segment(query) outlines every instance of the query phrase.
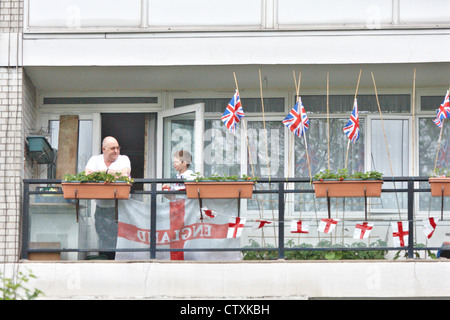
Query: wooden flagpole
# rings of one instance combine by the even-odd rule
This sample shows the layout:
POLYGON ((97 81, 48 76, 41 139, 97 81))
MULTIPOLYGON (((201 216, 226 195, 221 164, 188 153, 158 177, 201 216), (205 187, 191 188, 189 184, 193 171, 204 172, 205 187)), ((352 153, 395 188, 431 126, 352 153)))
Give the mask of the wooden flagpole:
POLYGON ((444 122, 446 121, 442 120, 442 124, 439 137, 438 143, 438 147, 437 149, 435 161, 433 173, 434 172, 435 174, 437 166, 437 161, 440 148, 441 141, 442 139, 442 133, 443 135, 444 122))
MULTIPOLYGON (((371 74, 373 81, 376 99, 379 112, 385 142, 387 151, 388 158, 390 169, 391 175, 394 176, 391 160, 388 144, 384 126, 382 114, 379 102, 376 84, 373 74, 373 72, 371 72, 371 74)), ((396 195, 397 205, 398 209, 399 219, 401 219, 401 217, 399 205, 398 201, 397 192, 394 194, 396 195)), ((394 189, 396 189, 396 185, 394 181, 393 183, 394 185, 394 189)))
POLYGON ((270 171, 270 163, 268 153, 268 141, 266 127, 265 117, 264 104, 263 97, 262 84, 261 71, 259 68, 260 91, 261 99, 262 110, 263 120, 263 129, 265 134, 266 154, 267 163, 269 182, 271 178, 270 171))
MULTIPOLYGON (((243 122, 245 137, 246 142, 248 151, 249 159, 250 164, 252 173, 252 177, 255 178, 254 169, 251 152, 249 143, 248 134, 245 118, 242 119, 243 122)), ((236 74, 234 71, 233 74, 235 82, 236 89, 239 93, 239 89, 236 74)), ((265 243, 265 238, 264 231, 262 228, 262 236, 261 234, 262 240, 262 244, 264 247, 265 243)), ((258 207, 260 208, 259 197, 257 196, 256 195, 258 207)), ((259 210, 260 214, 260 218, 264 217, 263 216, 263 213, 259 210)))
MULTIPOLYGON (((356 99, 359 86, 362 70, 361 68, 359 74, 358 78, 357 85, 354 98, 354 102, 352 107, 352 111, 355 103, 355 99, 356 99)), ((350 139, 348 139, 347 148, 345 163, 345 168, 347 169, 348 156, 349 152, 350 143, 350 139)))
MULTIPOLYGON (((262 83, 261 70, 259 69, 260 90, 263 119, 263 128, 265 135, 266 153, 267 163, 268 175, 269 181, 271 180, 270 167, 270 163, 268 153, 268 141, 266 127, 265 118, 265 114, 263 96, 262 83)), ((274 221, 274 210, 273 203, 274 202, 270 201, 272 214, 272 218, 274 221)), ((271 190, 272 188, 270 182, 269 185, 269 189, 271 190)), ((277 245, 277 241, 274 237, 275 245, 277 245)), ((275 234, 275 224, 273 225, 274 231, 275 234)), ((263 206, 264 208, 264 203, 263 206)))
MULTIPOLYGON (((415 138, 415 95, 416 75, 416 68, 414 68, 413 77, 413 88, 412 97, 413 101, 412 106, 412 155, 413 153, 412 161, 412 174, 414 177, 415 167, 414 165, 415 161, 415 156, 414 158, 415 150, 415 142, 414 144, 415 138)), ((413 211, 413 217, 414 221, 416 218, 416 214, 414 209, 413 211)), ((415 229, 417 229, 417 225, 415 223, 414 225, 415 229)))
MULTIPOLYGON (((306 155, 307 159, 308 168, 310 177, 310 185, 312 182, 312 175, 311 171, 309 155, 307 142, 306 137, 306 131, 304 127, 303 121, 301 117, 302 112, 301 110, 301 106, 299 105, 300 120, 301 122, 303 135, 305 146, 306 155)), ((301 79, 301 71, 299 71, 299 73, 298 86, 296 82, 296 84, 297 92, 297 103, 299 102, 300 98, 299 94, 301 79)), ((296 81, 295 72, 294 73, 294 80, 296 81)))
POLYGON ((373 74, 373 72, 371 72, 371 74, 373 81, 375 92, 377 104, 380 116, 381 123, 384 137, 387 150, 387 154, 388 156, 391 174, 393 177, 393 172, 388 145, 387 139, 384 127, 382 114, 378 98, 377 90, 375 80, 373 74))
POLYGON ((327 149, 328 155, 327 153, 328 166, 328 170, 330 170, 330 147, 329 142, 330 142, 329 123, 329 72, 327 72, 327 149))
MULTIPOLYGON (((414 156, 415 150, 415 97, 416 73, 416 68, 414 68, 413 79, 413 90, 412 94, 413 98, 412 107, 412 152, 414 156)), ((412 175, 414 175, 415 170, 415 158, 413 155, 412 168, 412 175)))
MULTIPOLYGON (((442 124, 440 132, 440 134, 438 142, 438 146, 436 154, 434 169, 433 173, 434 172, 436 172, 437 165, 437 161, 440 148, 441 141, 442 139, 443 131, 445 120, 442 120, 442 124)), ((450 92, 450 88, 449 86, 449 90, 450 92)))
MULTIPOLYGON (((250 150, 249 142, 248 137, 248 133, 246 125, 245 118, 242 119, 243 122, 245 137, 246 142, 249 155, 249 160, 252 172, 252 177, 255 178, 253 164, 252 160, 252 156, 250 150)), ((236 89, 238 92, 239 94, 239 90, 236 76, 235 72, 233 72, 235 83, 236 89)))

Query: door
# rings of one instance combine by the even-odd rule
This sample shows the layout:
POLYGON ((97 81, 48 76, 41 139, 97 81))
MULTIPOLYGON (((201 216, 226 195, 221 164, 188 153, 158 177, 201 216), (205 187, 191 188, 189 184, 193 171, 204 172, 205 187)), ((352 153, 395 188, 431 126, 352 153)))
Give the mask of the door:
MULTIPOLYGON (((146 124, 146 118, 147 114, 139 113, 105 113, 101 115, 101 139, 107 136, 112 136, 116 138, 121 148, 120 154, 129 156, 132 168, 131 175, 134 178, 144 178, 144 172, 146 148, 145 144, 146 124)), ((142 183, 133 185, 134 190, 138 189, 142 190, 142 183)))
POLYGON ((174 152, 182 149, 189 151, 192 155, 192 163, 189 169, 195 172, 199 172, 203 175, 203 142, 204 120, 204 103, 192 105, 174 108, 174 109, 163 111, 158 114, 158 124, 157 169, 157 178, 175 178, 176 174, 172 166, 173 156, 174 152))

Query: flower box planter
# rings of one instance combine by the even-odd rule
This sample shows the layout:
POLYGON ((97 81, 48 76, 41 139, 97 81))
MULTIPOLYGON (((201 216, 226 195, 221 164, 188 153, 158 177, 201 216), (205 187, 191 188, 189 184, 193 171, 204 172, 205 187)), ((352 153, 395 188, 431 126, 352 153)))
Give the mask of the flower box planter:
POLYGON ((84 183, 76 182, 62 182, 63 195, 65 199, 128 199, 130 193, 131 185, 125 182, 101 183, 92 183, 88 182, 84 183))
POLYGON ((196 182, 192 181, 185 181, 186 192, 187 198, 217 199, 236 198, 251 198, 253 194, 254 181, 200 181, 196 182))
POLYGON ((128 199, 130 194, 131 184, 124 182, 112 182, 108 183, 100 182, 62 182, 63 196, 66 199, 75 199, 76 211, 76 221, 79 222, 79 199, 111 199, 115 201, 115 222, 118 223, 118 199, 128 199))
POLYGON ((317 197, 381 197, 381 189, 383 182, 382 180, 324 180, 322 181, 313 181, 316 198, 317 197))
POLYGON ((431 189, 431 194, 433 197, 450 196, 450 178, 448 177, 435 177, 433 178, 429 178, 429 182, 431 189))

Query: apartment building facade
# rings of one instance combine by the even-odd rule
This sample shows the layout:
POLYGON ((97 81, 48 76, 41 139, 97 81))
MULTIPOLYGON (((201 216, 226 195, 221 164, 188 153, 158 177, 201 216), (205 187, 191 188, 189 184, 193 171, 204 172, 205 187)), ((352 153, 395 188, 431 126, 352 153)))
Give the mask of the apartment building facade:
MULTIPOLYGON (((440 131, 432 121, 449 87, 449 2, 444 0, 422 1, 382 0, 315 1, 271 0, 225 1, 89 0, 0 0, 0 7, 0 182, 0 256, 4 263, 15 263, 21 260, 23 179, 62 178, 57 166, 37 163, 28 152, 27 137, 42 131, 58 154, 64 154, 65 145, 75 145, 77 151, 72 161, 81 172, 90 156, 101 152, 101 139, 106 135, 118 136, 123 149, 132 158, 134 178, 173 178, 172 151, 179 147, 191 149, 195 170, 205 174, 253 174, 259 177, 309 177, 311 168, 305 165, 305 145, 301 139, 293 139, 281 122, 300 96, 311 120, 308 142, 313 174, 327 167, 327 152, 331 154, 331 166, 334 171, 347 165, 345 154, 347 142, 341 128, 347 121, 357 95, 362 130, 359 142, 352 145, 348 166, 353 171, 378 170, 389 176, 428 176, 437 160, 442 167, 448 166, 448 128, 444 126, 441 150, 436 154, 440 131), (222 126, 220 118, 237 85, 243 102, 248 127, 246 132, 254 145, 248 158, 243 134, 231 135, 222 126), (65 116, 76 116, 78 129, 71 141, 58 141, 65 116), (327 126, 332 130, 327 141, 327 126)), ((385 200, 383 210, 395 210, 395 198, 385 200)), ((48 239, 53 231, 41 230, 41 239, 48 239)), ((445 241, 445 231, 438 241, 445 241)))

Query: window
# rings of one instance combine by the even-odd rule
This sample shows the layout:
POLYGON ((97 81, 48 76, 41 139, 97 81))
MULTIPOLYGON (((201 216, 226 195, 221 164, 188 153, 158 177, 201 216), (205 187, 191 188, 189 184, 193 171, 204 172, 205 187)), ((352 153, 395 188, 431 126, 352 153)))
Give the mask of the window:
MULTIPOLYGON (((243 173, 257 177, 268 177, 270 172, 270 177, 284 177, 284 127, 280 120, 266 120, 267 142, 269 149, 267 158, 264 126, 261 117, 261 98, 242 98, 241 101, 244 109, 246 125, 242 122, 238 125, 236 134, 230 133, 223 124, 220 118, 230 100, 229 98, 192 98, 174 99, 174 109, 197 103, 204 103, 206 118, 203 138, 204 142, 204 155, 203 159, 204 169, 204 176, 209 176, 213 174, 226 175, 239 175, 243 173), (247 157, 249 150, 252 155, 251 160, 247 157), (248 135, 249 146, 244 139, 248 135)), ((265 113, 272 114, 285 112, 285 98, 281 97, 264 98, 265 113)))
MULTIPOLYGON (((401 113, 410 112, 410 105, 411 103, 409 94, 386 94, 380 95, 379 93, 378 98, 383 113, 401 113)), ((329 110, 330 114, 343 113, 350 113, 353 107, 354 95, 329 95, 329 110)), ((327 106, 325 95, 301 95, 302 101, 308 113, 327 113, 326 105, 327 106)), ((358 94, 357 97, 359 113, 379 113, 378 106, 375 95, 358 94)))
MULTIPOLYGON (((183 106, 188 105, 199 103, 205 103, 205 112, 210 113, 216 112, 223 113, 231 98, 189 98, 187 99, 174 99, 174 106, 175 108, 183 106)), ((265 112, 284 112, 285 106, 285 98, 264 98, 265 112)), ((245 113, 261 113, 261 98, 241 98, 241 100, 245 113)))
MULTIPOLYGON (((435 169, 446 168, 450 168, 450 139, 448 138, 450 135, 450 129, 448 125, 444 124, 440 144, 439 139, 441 131, 432 120, 436 117, 423 117, 419 119, 418 147, 419 149, 418 170, 419 176, 429 176, 435 169)), ((430 194, 420 193, 420 210, 423 210, 427 212, 441 210, 441 198, 437 197, 433 198, 430 194)), ((446 196, 444 199, 444 208, 448 208, 450 205, 450 200, 446 196)), ((423 183, 422 188, 429 188, 429 183, 423 183)), ((442 103, 442 96, 440 100, 439 104, 442 103)))
POLYGON ((205 131, 203 136, 204 140, 204 176, 211 176, 212 174, 227 175, 240 175, 241 169, 241 137, 244 131, 241 126, 238 126, 236 134, 234 135, 226 128, 221 120, 205 120, 205 131))
MULTIPOLYGON (((329 130, 330 136, 328 140, 328 127, 326 118, 314 118, 310 120, 310 126, 306 135, 306 145, 304 137, 296 137, 293 146, 295 153, 295 177, 309 177, 308 156, 311 168, 311 175, 313 176, 320 171, 328 169, 335 171, 342 168, 346 168, 351 172, 364 171, 365 166, 364 157, 364 144, 366 127, 364 118, 360 118, 360 136, 357 142, 348 144, 348 137, 343 133, 343 128, 348 121, 348 118, 333 118, 329 119, 329 130), (349 147, 348 158, 347 155, 347 144, 349 147), (308 155, 306 153, 306 146, 308 150, 308 155), (329 146, 329 156, 328 153, 328 144, 329 146)), ((292 140, 288 143, 292 146, 292 140)), ((287 154, 291 154, 290 150, 287 154)))

